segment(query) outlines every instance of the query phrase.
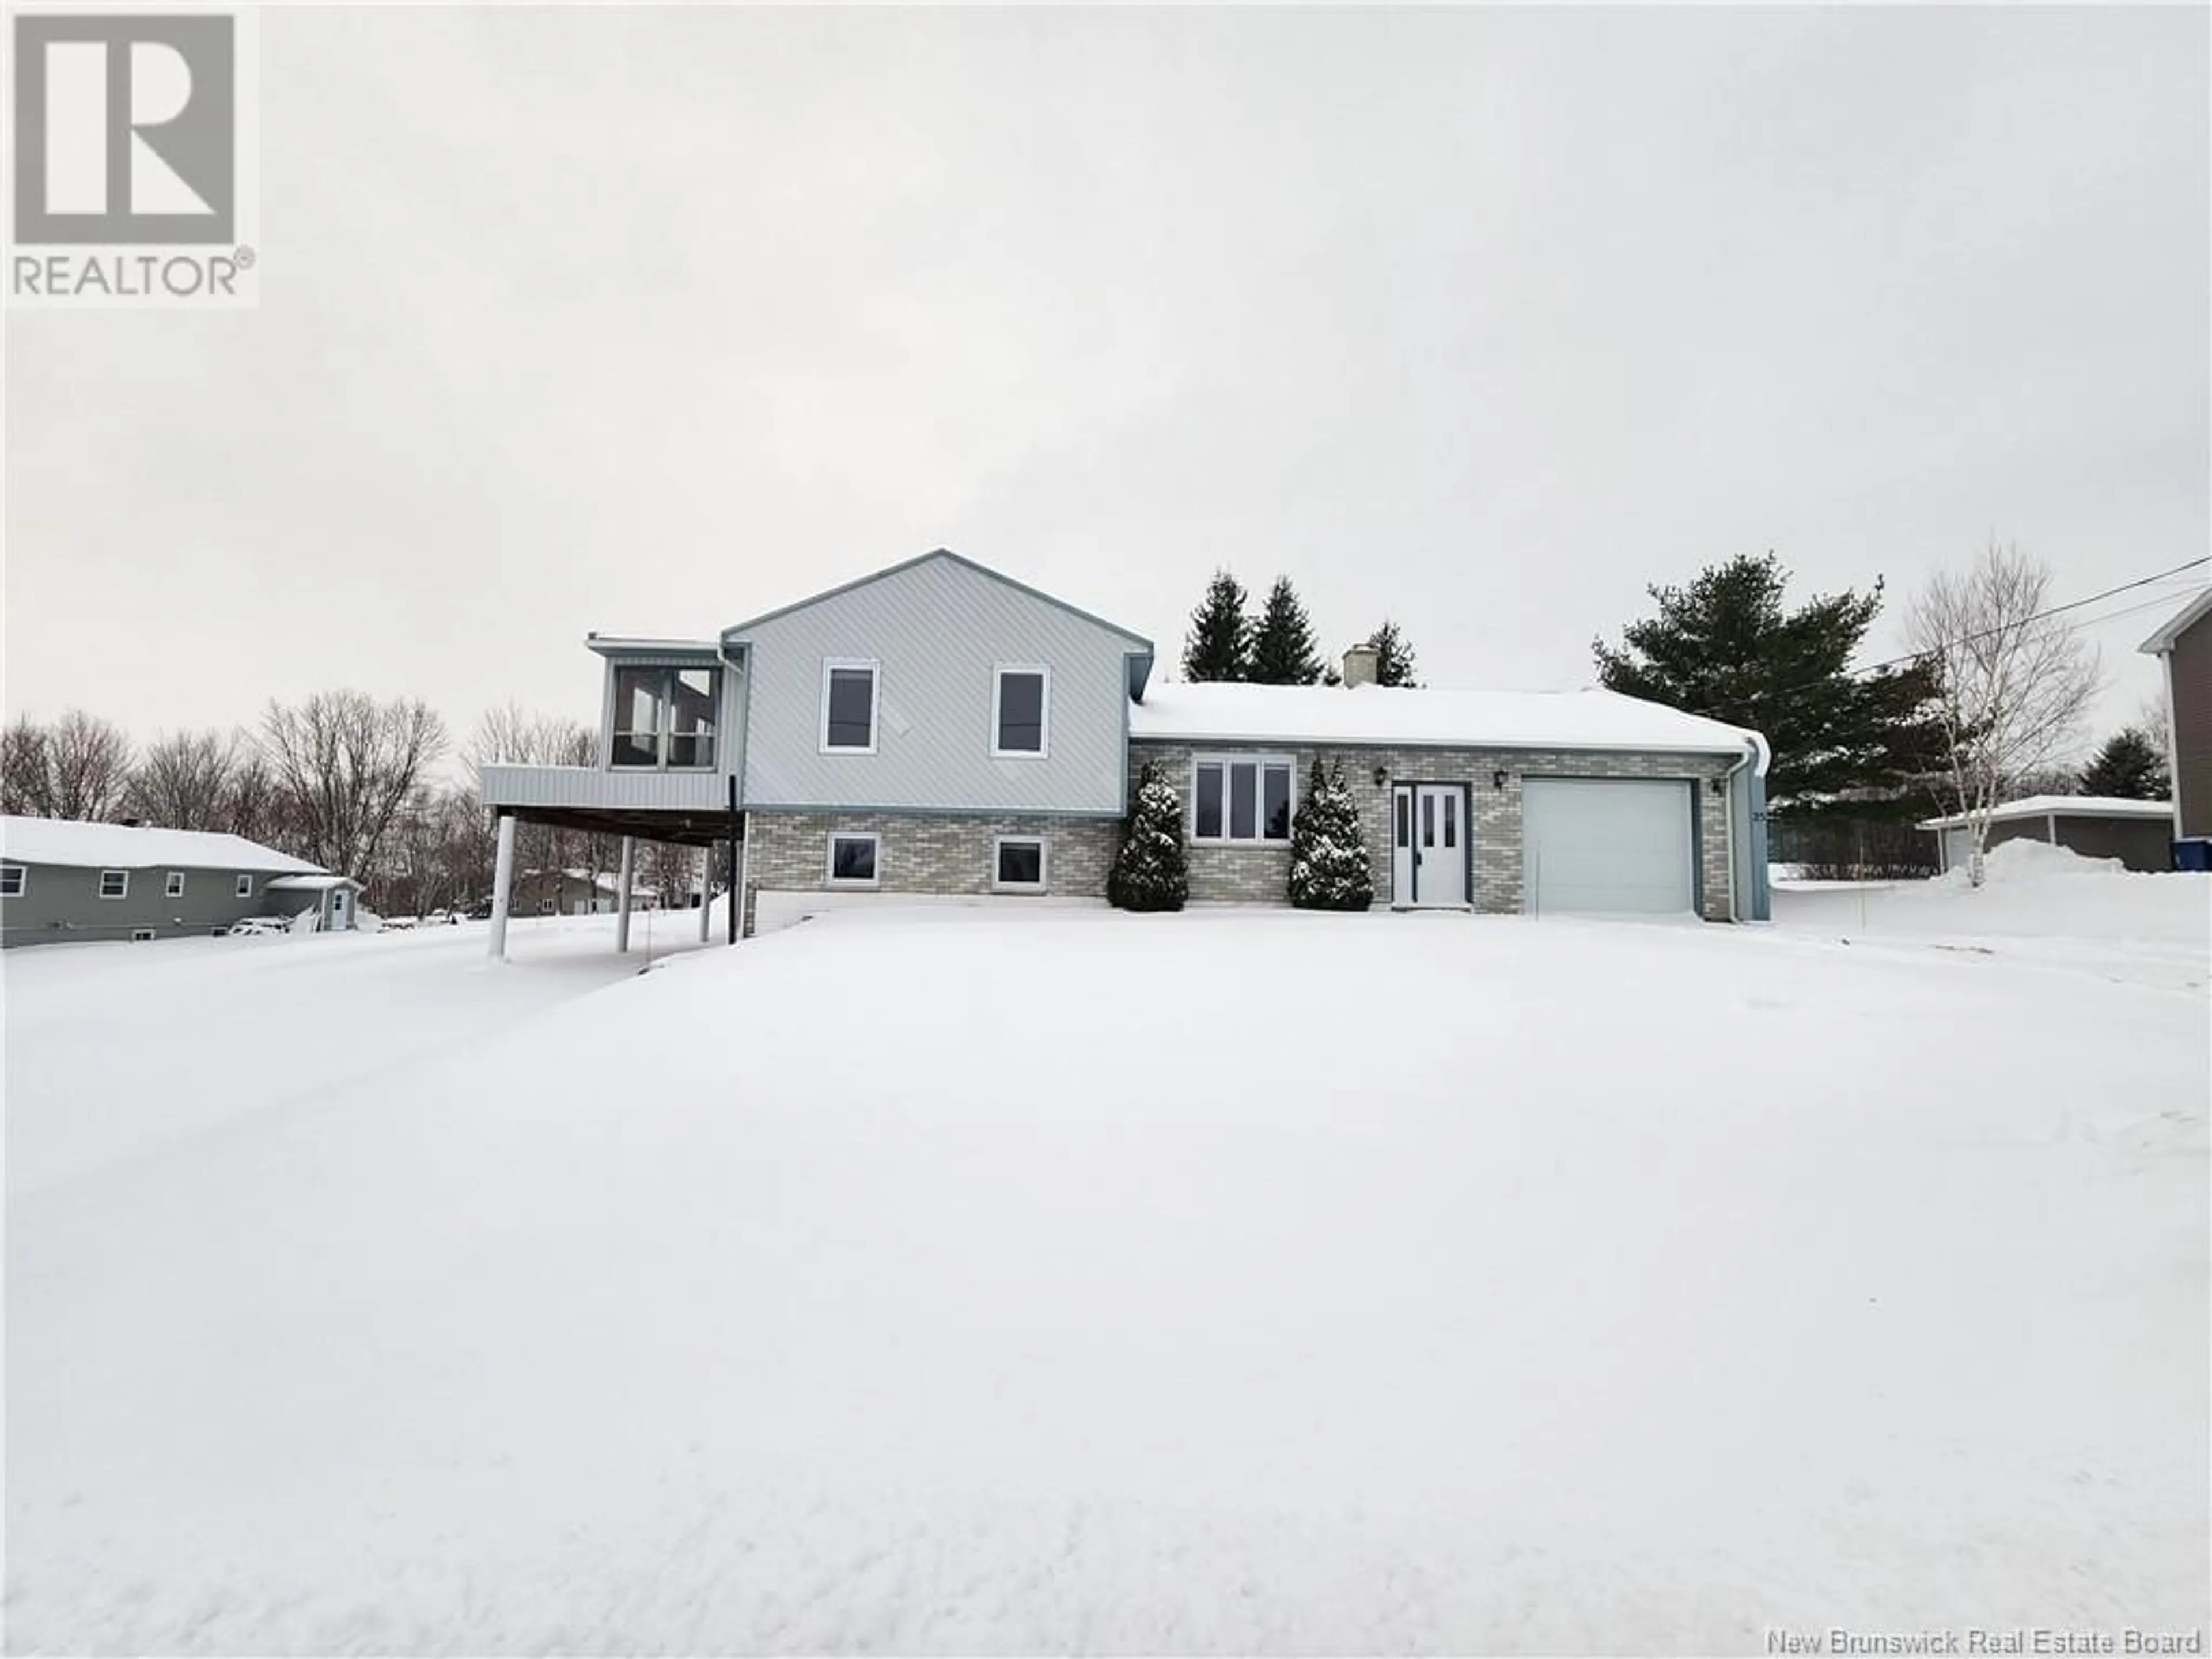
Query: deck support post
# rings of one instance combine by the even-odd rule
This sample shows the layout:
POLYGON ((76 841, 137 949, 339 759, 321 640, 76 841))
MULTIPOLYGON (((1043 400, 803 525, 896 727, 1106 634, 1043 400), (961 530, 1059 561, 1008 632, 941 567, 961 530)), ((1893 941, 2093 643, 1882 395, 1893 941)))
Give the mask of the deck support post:
POLYGON ((733 772, 727 781, 727 830, 729 844, 728 936, 726 944, 733 945, 739 940, 742 915, 742 848, 738 806, 738 779, 733 772))
POLYGON ((507 928, 509 916, 516 819, 511 812, 498 815, 496 854, 488 952, 494 960, 505 960, 507 928))
POLYGON ((711 928, 711 879, 714 850, 710 845, 702 848, 699 876, 700 891, 698 940, 702 945, 709 942, 711 928))
POLYGON ((635 837, 625 835, 621 840, 619 880, 617 911, 617 948, 619 954, 629 951, 634 872, 635 837))

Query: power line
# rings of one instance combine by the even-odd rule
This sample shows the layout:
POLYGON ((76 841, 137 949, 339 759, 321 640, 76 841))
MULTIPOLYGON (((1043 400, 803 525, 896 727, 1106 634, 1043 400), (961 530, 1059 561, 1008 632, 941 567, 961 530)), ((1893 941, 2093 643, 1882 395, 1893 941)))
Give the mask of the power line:
MULTIPOLYGON (((2058 605, 2021 620, 1960 635, 1939 645, 1842 672, 1856 678, 1912 664, 1946 650, 2086 607, 2116 595, 2153 584, 2211 563, 2212 555, 2190 560, 2165 570, 2124 582, 2089 596, 2058 605)), ((1827 678, 1748 693, 1746 700, 1749 702, 1811 690, 1827 683, 1827 678)), ((2130 613, 2124 611, 2092 622, 2108 621, 2130 613)), ((1718 719, 1710 708, 1689 711, 1718 719)))

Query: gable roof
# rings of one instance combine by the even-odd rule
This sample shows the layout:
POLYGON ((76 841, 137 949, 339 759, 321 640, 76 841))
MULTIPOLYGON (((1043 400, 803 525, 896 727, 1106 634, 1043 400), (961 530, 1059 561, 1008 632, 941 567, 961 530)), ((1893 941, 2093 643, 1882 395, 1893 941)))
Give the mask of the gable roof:
POLYGON ((1117 635, 1149 656, 1153 653, 1152 641, 1136 633, 942 547, 894 564, 732 625, 720 631, 724 642, 741 638, 748 630, 778 618, 935 561, 947 561, 1028 597, 1053 606, 1083 621, 1117 635))
POLYGON ((2212 586, 2209 586, 2196 596, 2138 647, 2140 651, 2149 653, 2160 653, 2171 649, 2179 636, 2212 610, 2212 586))
POLYGON ((16 816, 0 817, 0 854, 10 861, 70 867, 143 869, 155 866, 319 874, 321 867, 234 835, 16 816))
MULTIPOLYGON (((1988 816, 1994 822, 2051 816, 2121 817, 2170 820, 2172 813, 2172 801, 2107 797, 2039 795, 2003 803, 1990 810, 1988 816)), ((1955 814, 1920 822, 1918 828, 1932 830, 1963 827, 1970 821, 1966 814, 1955 814)))
POLYGON ((1763 772, 1767 751, 1759 733, 1601 689, 1547 692, 1460 691, 1419 688, 1288 686, 1206 683, 1161 684, 1130 708, 1131 738, 1223 743, 1462 746, 1546 750, 1756 754, 1763 772))

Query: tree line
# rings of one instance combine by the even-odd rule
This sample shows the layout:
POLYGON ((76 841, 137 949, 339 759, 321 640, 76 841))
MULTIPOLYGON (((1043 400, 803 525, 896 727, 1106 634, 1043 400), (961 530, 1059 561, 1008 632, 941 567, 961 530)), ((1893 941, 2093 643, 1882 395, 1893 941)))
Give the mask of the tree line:
MULTIPOLYGON (((1287 574, 1276 577, 1257 616, 1250 614, 1248 591, 1232 572, 1218 568, 1192 616, 1181 659, 1184 679, 1192 682, 1239 682, 1279 685, 1340 684, 1340 672, 1322 655, 1308 611, 1287 574)), ((1392 687, 1418 687, 1413 650, 1394 620, 1386 618, 1364 642, 1376 653, 1376 684, 1392 687)))
MULTIPOLYGON (((476 786, 476 767, 490 761, 589 765, 597 759, 597 735, 585 724, 506 706, 486 713, 461 749, 468 781, 454 784, 439 772, 455 748, 445 720, 419 699, 380 699, 341 689, 289 703, 271 701, 255 728, 161 733, 141 749, 112 721, 76 709, 46 725, 20 715, 0 732, 0 811, 13 815, 145 823, 149 826, 234 834, 364 881, 371 911, 399 915, 477 904, 489 894, 496 852, 494 826, 476 786)), ((543 825, 517 824, 516 869, 579 869, 594 876, 618 867, 619 839, 543 825)), ((671 904, 682 904, 697 883, 698 854, 690 849, 641 843, 637 881, 671 904)))

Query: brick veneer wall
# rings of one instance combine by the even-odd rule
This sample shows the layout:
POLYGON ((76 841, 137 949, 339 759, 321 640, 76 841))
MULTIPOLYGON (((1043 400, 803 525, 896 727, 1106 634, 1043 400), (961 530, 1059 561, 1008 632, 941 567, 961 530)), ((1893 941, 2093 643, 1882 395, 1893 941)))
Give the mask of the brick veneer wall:
MULTIPOLYGON (((1302 799, 1316 754, 1332 763, 1340 762, 1365 834, 1378 904, 1390 902, 1393 874, 1390 841, 1391 785, 1401 782, 1462 783, 1469 787, 1474 828, 1473 908, 1485 912, 1515 913, 1522 906, 1522 779, 1524 775, 1696 779, 1704 915, 1716 921, 1729 917, 1730 879, 1724 796, 1712 793, 1705 781, 1724 776, 1731 760, 1713 755, 1600 754, 1484 749, 1334 747, 1322 750, 1224 744, 1218 752, 1291 754, 1297 763, 1296 798, 1302 799), (1492 788, 1492 775, 1501 769, 1509 775, 1504 789, 1492 788), (1384 769, 1386 782, 1374 783, 1376 768, 1384 769)), ((1285 847, 1224 846, 1188 842, 1191 898, 1204 902, 1285 902, 1289 857, 1285 847)), ((1133 738, 1130 747, 1132 787, 1146 760, 1157 759, 1188 811, 1194 744, 1133 738)))
POLYGON ((1120 820, 1047 815, 971 816, 911 813, 776 813, 755 811, 747 815, 743 932, 752 933, 758 891, 827 891, 828 837, 832 831, 877 835, 878 891, 931 896, 984 895, 993 892, 994 840, 1006 836, 1037 836, 1048 842, 1045 894, 1065 897, 1102 898, 1120 836, 1120 820))

